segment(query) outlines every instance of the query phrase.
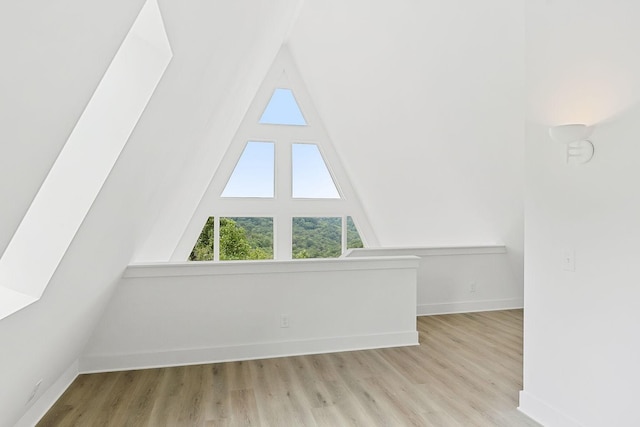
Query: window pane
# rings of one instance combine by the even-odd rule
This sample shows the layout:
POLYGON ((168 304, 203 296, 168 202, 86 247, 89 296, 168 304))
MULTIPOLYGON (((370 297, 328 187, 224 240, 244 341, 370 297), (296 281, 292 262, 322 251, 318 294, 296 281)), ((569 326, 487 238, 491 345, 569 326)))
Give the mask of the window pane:
POLYGON ((363 244, 356 226, 351 216, 347 217, 347 249, 356 248, 364 248, 363 244))
POLYGON ((342 218, 328 217, 294 217, 292 225, 292 255, 294 259, 307 258, 329 258, 340 257, 342 250, 341 246, 342 224, 342 218))
POLYGON ((224 217, 220 219, 220 260, 248 260, 273 259, 273 218, 259 217, 240 217, 226 218, 224 217))
POLYGON ((317 145, 315 144, 292 144, 292 198, 340 198, 339 194, 329 171, 317 145))
POLYGON ((307 124, 291 90, 287 89, 277 88, 274 92, 258 123, 265 124, 296 125, 302 126, 307 124))
POLYGON ((196 242, 189 257, 189 261, 209 261, 214 260, 214 235, 215 217, 209 217, 204 226, 199 237, 196 242))
POLYGON ((274 197, 274 143, 270 142, 262 142, 248 141, 243 152, 232 173, 221 196, 224 197, 251 197, 270 198, 274 197))

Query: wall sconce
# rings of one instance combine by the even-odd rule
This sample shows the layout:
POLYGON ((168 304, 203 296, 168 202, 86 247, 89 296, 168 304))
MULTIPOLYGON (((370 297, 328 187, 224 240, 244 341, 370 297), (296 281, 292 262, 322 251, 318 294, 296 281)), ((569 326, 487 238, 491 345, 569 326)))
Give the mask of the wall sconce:
POLYGON ((549 128, 549 135, 553 141, 566 145, 566 159, 567 163, 582 164, 589 162, 592 158, 594 154, 594 145, 588 138, 591 132, 590 128, 583 124, 567 124, 549 128))

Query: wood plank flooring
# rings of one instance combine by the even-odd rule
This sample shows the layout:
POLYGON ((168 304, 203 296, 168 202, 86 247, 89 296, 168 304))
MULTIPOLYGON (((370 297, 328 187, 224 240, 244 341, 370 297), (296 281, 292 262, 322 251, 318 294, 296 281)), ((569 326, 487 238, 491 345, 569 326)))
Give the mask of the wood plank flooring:
POLYGON ((486 426, 513 427, 538 425, 516 410, 519 391, 522 387, 522 309, 491 312, 420 317, 417 322, 420 336, 420 346, 213 364, 86 375, 80 375, 37 426, 203 426, 332 426, 486 426))

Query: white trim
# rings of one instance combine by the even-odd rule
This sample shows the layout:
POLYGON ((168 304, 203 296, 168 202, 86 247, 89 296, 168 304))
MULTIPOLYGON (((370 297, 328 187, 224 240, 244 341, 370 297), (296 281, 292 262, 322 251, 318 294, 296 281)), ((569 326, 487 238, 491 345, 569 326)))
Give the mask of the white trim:
POLYGON ((305 216, 351 216, 357 224, 360 236, 365 246, 375 247, 379 245, 378 240, 345 170, 307 90, 287 46, 283 46, 280 51, 255 96, 192 217, 170 257, 170 261, 179 262, 187 259, 208 217, 228 216, 233 217, 256 216, 272 217, 278 225, 274 237, 275 246, 274 255, 281 260, 291 259, 291 227, 283 225, 294 217, 305 216), (275 193, 273 198, 240 198, 220 197, 248 141, 267 141, 275 143, 275 193), (292 145, 298 143, 309 143, 317 146, 337 190, 341 199, 309 199, 292 197, 291 156, 292 145), (302 126, 260 124, 259 120, 275 88, 290 88, 308 125, 302 126))
POLYGON ((220 216, 214 217, 214 261, 220 261, 220 216))
POLYGON ((507 253, 506 245, 500 244, 489 244, 487 245, 451 246, 415 247, 391 247, 369 248, 358 248, 350 249, 344 256, 350 258, 361 257, 369 257, 383 255, 391 256, 392 255, 399 255, 433 256, 468 255, 501 254, 507 253))
POLYGON ((37 424, 62 395, 76 378, 79 374, 79 363, 77 359, 65 371, 27 410, 14 427, 31 427, 37 424))
POLYGON ((220 275, 240 275, 253 274, 310 272, 329 271, 364 270, 411 269, 418 268, 420 258, 413 256, 404 256, 400 257, 378 257, 346 259, 342 258, 332 259, 267 260, 247 261, 196 262, 164 263, 132 264, 127 267, 122 278, 174 277, 220 275))
POLYGON ((490 311, 516 309, 522 309, 524 305, 522 298, 513 298, 509 299, 484 300, 478 301, 466 301, 447 303, 421 304, 417 306, 417 315, 422 316, 446 314, 463 313, 490 311))
POLYGON ((545 426, 552 427, 583 427, 583 425, 558 410, 550 405, 527 392, 523 390, 520 392, 520 396, 518 410, 535 421, 545 426))
POLYGON ((382 334, 324 338, 307 340, 285 341, 202 348, 198 348, 146 353, 103 355, 85 357, 80 360, 80 372, 85 373, 91 373, 165 367, 247 360, 326 353, 405 346, 419 345, 417 331, 412 331, 382 334))
POLYGON ((348 216, 344 215, 342 215, 341 220, 341 253, 343 254, 348 250, 347 245, 348 247, 348 239, 347 232, 348 234, 347 220, 348 216))

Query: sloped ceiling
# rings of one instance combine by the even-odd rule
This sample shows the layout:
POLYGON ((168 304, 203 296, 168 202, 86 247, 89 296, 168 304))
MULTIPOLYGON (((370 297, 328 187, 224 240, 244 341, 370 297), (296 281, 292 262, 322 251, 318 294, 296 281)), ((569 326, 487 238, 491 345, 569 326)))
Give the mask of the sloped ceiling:
POLYGON ((18 2, 4 2, 0 7, 0 51, 3 55, 0 70, 0 115, 2 122, 0 129, 0 192, 3 202, 0 211, 0 253, 2 253, 58 154, 143 4, 143 0, 127 1, 118 0, 106 3, 71 1, 65 3, 40 1, 18 2))
MULTIPOLYGON (((506 243, 514 253, 518 280, 522 280, 522 270, 524 106, 524 3, 506 0, 441 2, 417 2, 413 0, 382 2, 328 0, 320 2, 304 2, 286 41, 314 103, 347 170, 382 246, 452 245, 506 243)), ((230 127, 222 129, 213 121, 206 137, 217 143, 183 165, 180 174, 188 179, 175 187, 172 204, 166 206, 145 241, 136 251, 135 261, 168 261, 193 213, 194 200, 202 196, 201 182, 209 182, 233 134, 230 127)), ((245 85, 236 89, 251 97, 258 86, 245 85)), ((177 114, 194 114, 189 109, 177 114)), ((211 84, 204 77, 203 88, 211 84)))
POLYGON ((504 242, 518 250, 522 245, 523 120, 524 102, 524 59, 523 3, 506 0, 475 1, 428 1, 404 0, 385 2, 327 0, 320 2, 306 2, 289 39, 289 45, 309 91, 360 196, 382 246, 399 246, 504 242))
POLYGON ((182 77, 167 88, 172 92, 160 107, 165 110, 166 121, 157 122, 150 118, 149 134, 144 136, 151 156, 171 157, 155 197, 162 199, 162 208, 149 218, 148 225, 152 226, 136 245, 134 261, 167 261, 200 201, 258 88, 297 16, 301 2, 297 0, 281 0, 277 2, 231 2, 223 8, 204 2, 196 9, 190 10, 181 4, 167 2, 175 21, 167 23, 170 38, 174 29, 190 36, 176 42, 178 49, 174 57, 183 55, 179 66, 182 77), (157 138, 170 140, 160 153, 154 147, 157 138), (195 16, 204 16, 202 25, 193 27, 195 16), (264 37, 264 31, 270 31, 278 37, 264 37))
MULTIPOLYGON (((256 2, 213 2, 205 0, 159 1, 174 57, 147 108, 40 301, 0 321, 0 426, 13 425, 23 412, 35 384, 42 378, 41 390, 46 390, 77 357, 109 299, 112 291, 138 243, 145 238, 157 214, 176 201, 175 192, 185 180, 195 179, 190 172, 207 174, 210 147, 226 143, 234 131, 290 27, 299 2, 291 0, 256 2)), ((3 250, 144 2, 119 0, 100 4, 69 0, 64 3, 37 1, 0 5, 3 65, 0 69, 0 82, 3 95, 0 105, 2 116, 9 118, 0 128, 0 199, 4 200, 0 223, 0 243, 3 250)), ((34 268, 37 268, 37 248, 34 248, 34 268)))
MULTIPOLYGON (((517 251, 522 247, 523 53, 523 2, 509 0, 420 2, 413 0, 374 2, 361 0, 224 2, 203 0, 159 1, 174 57, 136 129, 41 300, 0 322, 0 425, 12 425, 22 412, 34 385, 42 378, 44 390, 78 357, 123 270, 136 251, 155 256, 172 249, 170 242, 187 224, 272 61, 300 11, 299 18, 287 40, 306 85, 383 246, 505 242, 517 251)), ((69 0, 62 3, 37 0, 0 5, 0 40, 4 66, 0 68, 0 115, 9 119, 0 127, 0 199, 8 201, 0 212, 0 246, 3 250, 143 3, 120 0, 100 3, 69 0)))

